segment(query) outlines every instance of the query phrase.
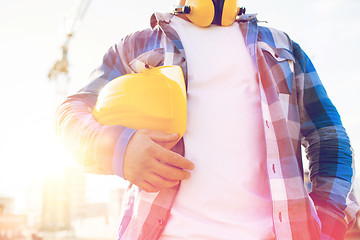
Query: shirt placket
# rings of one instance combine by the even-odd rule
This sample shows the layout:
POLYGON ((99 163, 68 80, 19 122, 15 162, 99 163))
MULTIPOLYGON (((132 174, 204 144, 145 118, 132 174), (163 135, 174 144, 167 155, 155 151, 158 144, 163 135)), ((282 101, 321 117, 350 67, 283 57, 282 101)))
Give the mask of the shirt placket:
POLYGON ((252 19, 247 24, 249 25, 242 25, 243 28, 247 28, 245 39, 244 39, 251 57, 258 73, 259 87, 260 91, 261 103, 263 120, 265 137, 267 162, 267 170, 270 188, 273 204, 273 219, 275 232, 277 239, 291 239, 291 232, 288 215, 286 196, 286 191, 281 172, 280 158, 278 150, 278 146, 273 124, 271 120, 270 109, 266 99, 265 91, 261 83, 257 59, 257 47, 258 27, 256 19, 252 19))
MULTIPOLYGON (((290 225, 288 213, 288 208, 286 190, 284 180, 282 175, 282 171, 279 153, 279 148, 275 133, 274 125, 272 123, 270 115, 270 110, 268 104, 262 101, 262 109, 264 125, 264 129, 266 146, 266 152, 267 170, 273 205, 273 220, 275 232, 277 239, 292 239, 292 235, 290 225)), ((265 98, 263 89, 261 89, 262 95, 262 99, 265 98)))

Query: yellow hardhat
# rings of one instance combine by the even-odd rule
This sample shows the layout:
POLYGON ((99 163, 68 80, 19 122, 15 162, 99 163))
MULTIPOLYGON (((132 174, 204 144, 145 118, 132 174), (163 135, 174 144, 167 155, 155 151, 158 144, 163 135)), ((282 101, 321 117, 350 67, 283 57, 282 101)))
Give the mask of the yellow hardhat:
POLYGON ((143 128, 147 129, 163 131, 171 133, 178 133, 183 136, 186 128, 187 112, 187 105, 185 83, 182 71, 179 66, 163 66, 150 69, 146 69, 141 73, 130 74, 121 76, 111 81, 100 91, 96 105, 92 113, 96 120, 105 125, 122 125, 130 128, 137 129, 143 128))

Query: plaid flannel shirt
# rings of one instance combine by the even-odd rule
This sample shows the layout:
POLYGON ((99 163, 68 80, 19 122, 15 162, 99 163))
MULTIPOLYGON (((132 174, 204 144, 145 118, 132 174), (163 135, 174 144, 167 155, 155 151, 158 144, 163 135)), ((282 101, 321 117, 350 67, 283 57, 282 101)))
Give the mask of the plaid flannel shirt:
MULTIPOLYGON (((350 143, 337 111, 329 99, 310 60, 298 45, 283 32, 258 25, 255 15, 243 15, 237 23, 242 31, 247 47, 258 72, 262 111, 264 121, 267 156, 267 168, 273 204, 273 219, 276 238, 280 240, 299 239, 343 239, 346 231, 354 220, 358 207, 351 193, 352 186, 351 182, 354 177, 354 163, 350 143), (304 186, 301 150, 301 144, 305 147, 309 164, 312 189, 309 195, 304 186)), ((77 160, 90 172, 105 174, 115 174, 123 178, 122 163, 127 144, 135 130, 122 126, 104 126, 95 121, 91 113, 99 92, 104 85, 113 79, 127 73, 141 72, 146 65, 153 67, 164 65, 181 65, 187 81, 186 54, 178 35, 169 25, 172 15, 156 13, 151 18, 151 28, 129 35, 111 48, 104 57, 102 65, 92 73, 90 83, 76 94, 70 96, 59 108, 57 114, 57 125, 58 133, 72 150, 77 160)), ((136 186, 130 184, 125 197, 122 212, 122 219, 119 231, 119 239, 158 239, 166 225, 179 186, 152 194, 142 191, 136 186)))

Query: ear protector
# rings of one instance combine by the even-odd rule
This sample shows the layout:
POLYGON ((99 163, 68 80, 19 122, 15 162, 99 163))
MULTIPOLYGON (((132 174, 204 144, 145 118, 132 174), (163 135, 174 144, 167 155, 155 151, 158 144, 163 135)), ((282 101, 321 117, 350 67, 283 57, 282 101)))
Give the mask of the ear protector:
POLYGON ((187 18, 192 22, 200 27, 204 27, 208 26, 213 22, 221 26, 228 26, 232 24, 236 19, 237 15, 245 14, 245 9, 237 7, 237 0, 220 0, 216 1, 212 0, 186 0, 185 5, 183 6, 176 6, 173 12, 174 14, 179 13, 186 14, 187 18))

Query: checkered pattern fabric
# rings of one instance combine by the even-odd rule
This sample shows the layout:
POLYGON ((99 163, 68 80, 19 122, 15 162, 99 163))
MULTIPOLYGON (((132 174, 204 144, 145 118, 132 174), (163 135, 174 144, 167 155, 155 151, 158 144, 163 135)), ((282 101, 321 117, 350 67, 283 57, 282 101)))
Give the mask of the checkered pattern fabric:
MULTIPOLYGON (((245 15, 237 22, 242 32, 249 52, 257 68, 266 141, 268 174, 273 203, 273 219, 276 238, 280 240, 299 239, 343 239, 346 231, 353 221, 359 208, 351 196, 354 164, 350 143, 337 111, 329 99, 323 86, 310 60, 298 45, 283 32, 258 25, 255 15, 245 15), (304 186, 302 167, 301 144, 305 147, 310 166, 310 175, 313 189, 309 195, 304 186)), ((141 72, 146 65, 152 67, 163 65, 180 65, 187 80, 186 54, 178 35, 169 25, 172 15, 156 13, 151 18, 152 28, 131 34, 110 49, 104 57, 102 65, 92 73, 90 83, 76 94, 70 96, 59 108, 57 114, 57 127, 59 136, 64 138, 66 142, 73 151, 77 160, 89 171, 105 174, 115 174, 122 177, 122 162, 127 144, 135 130, 120 126, 103 126, 96 122, 91 113, 100 90, 112 79, 127 73, 141 72)), ((158 239, 166 225, 179 186, 152 194, 146 193, 135 186, 130 185, 125 198, 119 234, 119 239, 158 239)))

